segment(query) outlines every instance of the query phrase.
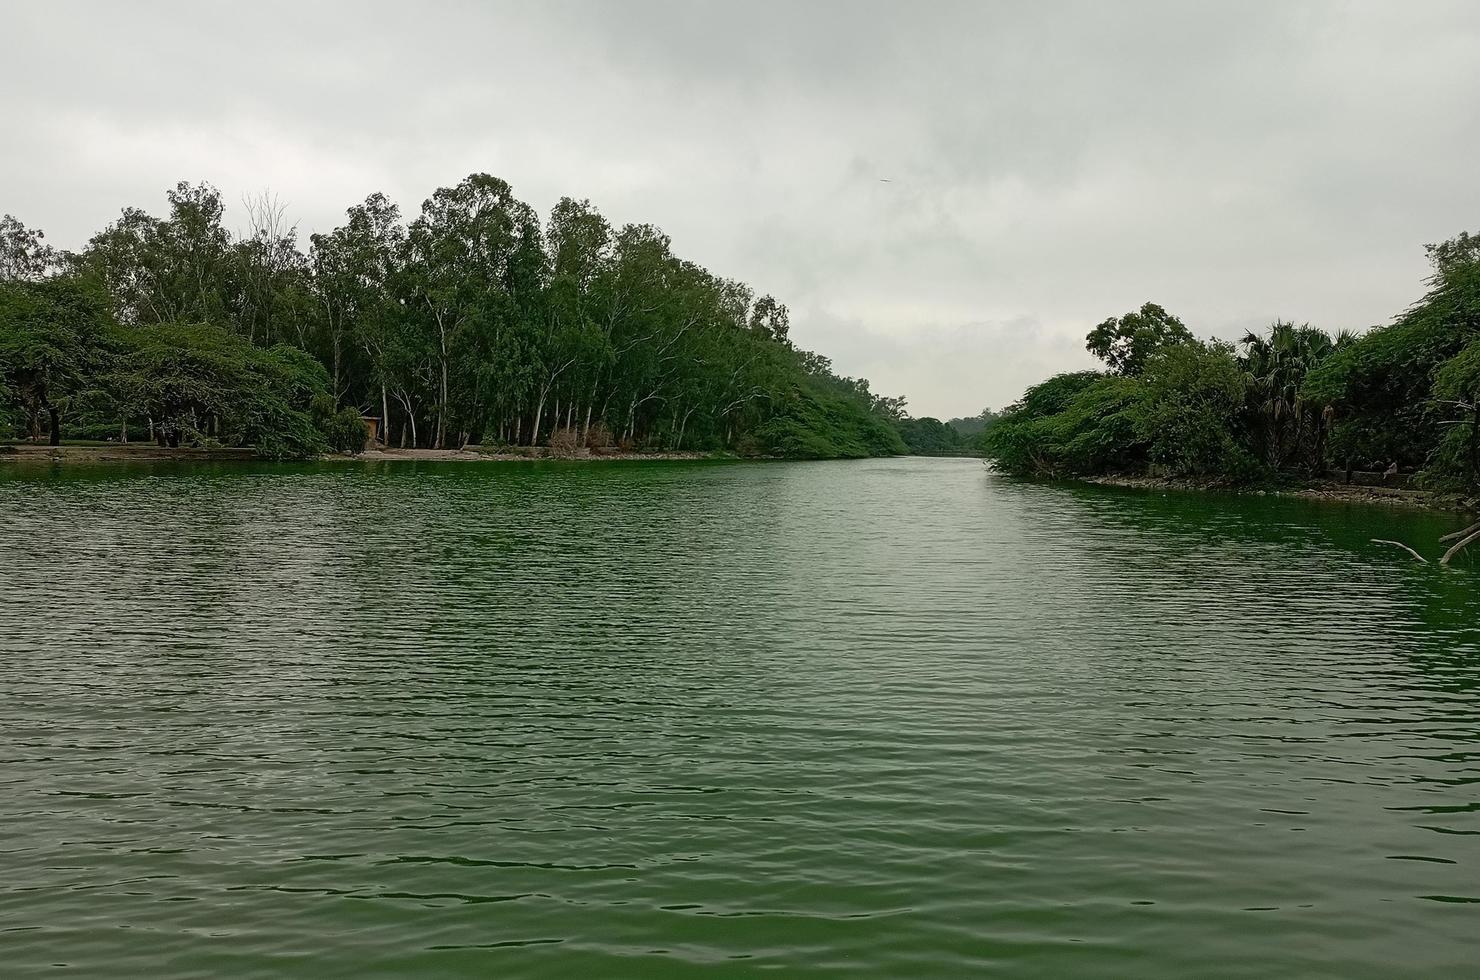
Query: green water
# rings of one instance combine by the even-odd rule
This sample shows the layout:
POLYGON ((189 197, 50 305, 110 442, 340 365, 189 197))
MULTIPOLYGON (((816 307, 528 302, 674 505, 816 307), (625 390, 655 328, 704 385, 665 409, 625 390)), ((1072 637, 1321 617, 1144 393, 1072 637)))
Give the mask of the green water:
POLYGON ((1421 567, 1371 536, 1432 544, 1457 518, 1333 504, 1035 485, 992 476, 976 461, 935 459, 813 464, 434 464, 40 469, 0 465, 0 974, 66 972, 103 976, 306 976, 675 977, 748 975, 882 977, 1431 977, 1480 973, 1480 571, 1421 567))

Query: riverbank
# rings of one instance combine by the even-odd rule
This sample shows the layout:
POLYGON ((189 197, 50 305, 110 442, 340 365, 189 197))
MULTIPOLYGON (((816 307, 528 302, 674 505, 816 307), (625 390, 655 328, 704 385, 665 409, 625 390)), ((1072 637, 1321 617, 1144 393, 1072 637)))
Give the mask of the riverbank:
POLYGON ((688 451, 652 451, 648 452, 580 449, 574 452, 555 453, 548 447, 511 447, 489 448, 469 446, 462 449, 422 449, 396 448, 372 449, 353 456, 333 456, 324 458, 348 461, 438 461, 483 462, 546 460, 622 461, 627 460, 710 460, 743 458, 731 453, 688 451))
POLYGON ((1480 510, 1477 501, 1456 495, 1411 489, 1347 484, 1328 481, 1313 481, 1302 485, 1282 486, 1238 486, 1215 480, 1118 475, 1080 477, 1081 481, 1098 485, 1162 491, 1208 491, 1255 496, 1272 496, 1382 505, 1406 508, 1468 513, 1480 510))
MULTIPOLYGON (((356 455, 330 455, 319 458, 326 461, 356 462, 440 461, 483 462, 550 460, 622 461, 627 460, 714 460, 743 458, 729 453, 681 451, 626 452, 618 450, 582 450, 572 453, 554 453, 547 447, 515 447, 487 448, 471 446, 461 449, 372 449, 356 455)), ((54 446, 21 443, 0 446, 0 461, 55 463, 96 463, 170 461, 207 462, 261 460, 260 456, 250 448, 214 448, 162 447, 152 443, 133 443, 66 444, 54 446)))
POLYGON ((129 443, 65 444, 58 446, 25 443, 0 445, 0 462, 97 463, 139 461, 189 461, 208 462, 238 460, 255 460, 260 458, 252 449, 230 448, 161 447, 153 443, 129 443))

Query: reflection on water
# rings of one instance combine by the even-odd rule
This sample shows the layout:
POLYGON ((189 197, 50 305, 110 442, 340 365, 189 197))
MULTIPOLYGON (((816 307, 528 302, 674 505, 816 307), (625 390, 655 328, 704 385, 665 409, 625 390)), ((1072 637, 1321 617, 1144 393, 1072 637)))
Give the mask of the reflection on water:
POLYGON ((8 609, 0 644, 0 929, 10 969, 66 964, 103 975, 306 975, 691 976, 696 969, 888 976, 1331 976, 1460 975, 1473 969, 1480 922, 1480 600, 1473 571, 1418 566, 1370 537, 1430 542, 1459 522, 1447 516, 1265 498, 1171 495, 1013 482, 962 459, 817 464, 264 465, 0 471, 0 590, 8 609))

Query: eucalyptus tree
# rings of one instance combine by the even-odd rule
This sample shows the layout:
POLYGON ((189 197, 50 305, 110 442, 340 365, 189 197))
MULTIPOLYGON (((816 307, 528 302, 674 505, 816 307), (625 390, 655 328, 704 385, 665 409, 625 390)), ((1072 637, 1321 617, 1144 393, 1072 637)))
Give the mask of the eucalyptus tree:
POLYGON ((484 174, 472 174, 454 187, 438 189, 423 205, 421 214, 410 227, 404 280, 409 304, 421 315, 434 343, 437 375, 437 421, 432 447, 443 448, 453 407, 450 396, 454 356, 465 337, 480 326, 498 335, 498 325, 488 320, 508 311, 501 301, 506 299, 511 258, 530 226, 538 227, 529 206, 515 199, 506 181, 484 174))
MULTIPOLYGON (((297 245, 297 227, 285 222, 286 207, 268 193, 244 201, 248 222, 248 233, 231 244, 232 263, 225 271, 228 294, 228 318, 236 332, 259 344, 291 343, 306 351, 317 347, 311 273, 308 261, 297 245)), ((333 347, 333 360, 337 363, 338 347, 333 347)))
POLYGON ((549 274, 542 310, 541 330, 536 355, 538 372, 535 429, 537 434, 546 399, 556 398, 554 414, 559 425, 559 397, 564 393, 567 427, 584 407, 587 427, 603 358, 605 337, 597 320, 597 300, 595 295, 601 276, 612 259, 613 231, 604 217, 589 203, 564 197, 553 207, 544 236, 549 274))
POLYGON ((364 375, 359 378, 359 396, 378 394, 385 439, 390 437, 389 391, 392 385, 391 346, 397 341, 400 306, 394 295, 395 278, 400 270, 406 247, 406 232, 397 206, 382 193, 375 193, 347 211, 346 223, 329 232, 311 236, 310 264, 315 294, 329 342, 331 379, 336 400, 343 402, 350 379, 345 376, 347 348, 363 356, 364 375))
POLYGON ((229 233, 222 225, 223 206, 219 192, 212 185, 181 182, 166 194, 170 207, 170 218, 159 219, 138 208, 125 208, 120 217, 92 238, 79 260, 82 268, 101 277, 112 299, 118 319, 124 323, 143 324, 178 321, 221 322, 228 318, 234 258, 229 233))

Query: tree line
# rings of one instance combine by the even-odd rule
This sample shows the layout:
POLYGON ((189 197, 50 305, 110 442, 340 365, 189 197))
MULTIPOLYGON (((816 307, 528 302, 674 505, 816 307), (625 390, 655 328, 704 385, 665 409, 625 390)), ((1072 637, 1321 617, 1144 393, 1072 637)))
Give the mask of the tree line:
POLYGON ((301 244, 281 205, 267 196, 247 203, 248 229, 235 235, 224 226, 222 195, 210 184, 181 183, 167 193, 167 217, 130 207, 74 254, 53 250, 41 234, 8 215, 0 223, 0 436, 57 442, 62 438, 152 439, 167 444, 252 446, 269 455, 296 456, 363 447, 361 414, 377 416, 389 446, 455 448, 471 444, 729 451, 788 457, 856 457, 906 452, 899 428, 908 418, 903 399, 880 397, 861 379, 838 376, 827 358, 794 346, 784 304, 673 254, 670 239, 650 223, 614 226, 587 201, 563 197, 544 219, 497 177, 475 174, 433 193, 408 223, 395 203, 378 192, 348 210, 342 224, 301 244))
POLYGON ((1238 482, 1351 475, 1357 469, 1410 472, 1422 486, 1465 493, 1480 489, 1480 237, 1466 234, 1427 248, 1432 269, 1424 295, 1391 323, 1359 335, 1282 321, 1233 343, 1197 340, 1180 319, 1153 303, 1098 324, 1087 336, 1087 348, 1105 364, 1104 370, 1060 374, 1032 387, 980 435, 980 450, 1002 471, 1036 475, 1160 474, 1238 482))

